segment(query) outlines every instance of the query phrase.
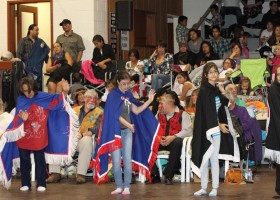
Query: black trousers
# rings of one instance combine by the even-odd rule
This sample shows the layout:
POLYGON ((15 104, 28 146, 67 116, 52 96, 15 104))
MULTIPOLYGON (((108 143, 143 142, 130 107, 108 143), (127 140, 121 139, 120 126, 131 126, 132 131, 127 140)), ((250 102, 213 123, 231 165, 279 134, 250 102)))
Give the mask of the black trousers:
MULTIPOLYGON (((37 180, 37 187, 41 186, 46 187, 46 167, 45 154, 45 150, 43 149, 41 150, 33 150, 35 165, 35 176, 37 180)), ((20 163, 21 181, 22 186, 28 186, 30 189, 31 185, 31 174, 30 176, 31 170, 31 161, 30 156, 31 150, 28 150, 19 148, 20 163)))
MULTIPOLYGON (((168 146, 164 146, 160 145, 159 147, 159 151, 166 150, 170 152, 168 162, 163 173, 166 177, 167 178, 173 178, 175 172, 179 170, 181 166, 180 158, 181 156, 181 152, 183 140, 182 138, 176 137, 168 146)), ((153 168, 152 173, 154 175, 158 174, 158 169, 156 165, 156 163, 153 168)))

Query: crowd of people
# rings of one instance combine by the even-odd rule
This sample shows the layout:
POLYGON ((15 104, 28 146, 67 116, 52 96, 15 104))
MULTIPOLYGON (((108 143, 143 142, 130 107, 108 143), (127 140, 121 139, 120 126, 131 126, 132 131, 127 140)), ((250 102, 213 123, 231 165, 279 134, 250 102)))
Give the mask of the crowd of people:
MULTIPOLYGON (((255 117, 248 112, 246 102, 242 101, 239 96, 253 97, 259 95, 251 86, 250 77, 243 76, 231 77, 236 72, 242 70, 242 60, 250 58, 246 35, 242 26, 236 26, 234 36, 231 41, 220 36, 225 14, 234 14, 240 23, 261 13, 264 1, 224 1, 221 9, 214 3, 210 8, 213 19, 206 19, 211 25, 208 30, 210 40, 204 40, 197 28, 187 29, 187 16, 179 16, 176 37, 179 47, 179 53, 167 52, 167 43, 163 40, 158 40, 156 48, 149 58, 142 59, 136 47, 129 50, 129 59, 124 70, 115 71, 115 55, 111 45, 105 43, 104 38, 100 35, 95 35, 92 40, 95 47, 93 51, 92 60, 88 62, 82 62, 82 57, 85 47, 81 36, 73 32, 71 21, 65 18, 59 25, 63 28, 64 33, 58 36, 53 46, 54 54, 48 58, 50 49, 44 41, 38 37, 39 29, 35 23, 29 26, 27 35, 19 42, 15 61, 12 55, 5 53, 1 56, 1 60, 10 60, 17 66, 24 66, 12 70, 20 81, 15 83, 7 81, 9 87, 13 88, 10 105, 5 107, 4 101, 0 100, 0 153, 1 158, 6 165, 0 165, 0 173, 6 173, 0 180, 6 188, 10 188, 13 164, 20 157, 21 191, 31 190, 31 168, 30 153, 33 151, 36 169, 37 191, 46 191, 47 184, 59 182, 62 178, 61 167, 71 165, 73 155, 77 154, 76 184, 86 184, 86 175, 89 168, 94 171, 94 181, 100 184, 108 181, 108 165, 111 161, 116 188, 111 194, 129 195, 133 173, 138 172, 145 174, 148 182, 155 183, 163 179, 165 184, 172 185, 174 176, 180 169, 180 158, 184 137, 192 137, 192 170, 201 180, 201 189, 193 194, 197 196, 208 195, 212 197, 218 194, 221 160, 239 162, 246 157, 243 151, 247 151, 239 138, 248 143, 254 142, 254 154, 250 158, 258 165, 262 159, 261 128, 255 117), (163 172, 164 177, 160 177, 158 169, 155 163, 158 151, 169 150, 169 158, 163 172), (106 85, 104 94, 96 89, 90 89, 82 83, 93 80, 106 85), (43 62, 47 63, 46 71, 49 77, 47 84, 48 92, 42 92, 43 62), (211 162, 212 190, 207 193, 209 164, 211 162), (238 118, 243 131, 237 134, 233 115, 238 118), (239 6, 240 2, 244 5, 244 17, 239 6), (217 60, 222 61, 222 65, 218 67, 217 60), (45 172, 47 168, 49 173, 48 178, 45 172), (150 75, 151 80, 147 81, 150 75)), ((275 121, 278 116, 277 111, 280 107, 278 102, 280 65, 278 61, 280 54, 280 20, 276 19, 279 12, 275 10, 276 1, 270 1, 270 9, 263 17, 264 30, 260 36, 260 55, 266 59, 271 78, 268 101, 275 112, 271 112, 271 123, 268 123, 267 157, 276 162, 277 175, 276 192, 280 199, 279 172, 279 152, 280 148, 278 138, 279 127, 275 121)), ((2 98, 6 103, 8 98, 2 98)))

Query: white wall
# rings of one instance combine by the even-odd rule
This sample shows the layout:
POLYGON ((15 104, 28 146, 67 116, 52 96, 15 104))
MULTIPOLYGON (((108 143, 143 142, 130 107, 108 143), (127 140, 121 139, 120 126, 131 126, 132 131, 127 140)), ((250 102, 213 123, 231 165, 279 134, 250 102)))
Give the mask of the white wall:
MULTIPOLYGON (((63 33, 63 31, 59 24, 62 20, 66 18, 71 20, 74 32, 82 36, 85 44, 86 50, 84 51, 83 60, 87 59, 91 59, 92 55, 92 51, 94 47, 92 43, 92 39, 95 34, 101 34, 107 42, 108 35, 107 4, 107 0, 53 0, 53 40, 55 41, 57 36, 63 33)), ((1 26, 0 37, 0 53, 7 50, 7 1, 1 0, 0 3, 0 22, 1 26)), ((40 36, 44 39, 42 31, 45 29, 45 25, 40 25, 40 36)), ((46 16, 44 12, 43 17, 46 16)))

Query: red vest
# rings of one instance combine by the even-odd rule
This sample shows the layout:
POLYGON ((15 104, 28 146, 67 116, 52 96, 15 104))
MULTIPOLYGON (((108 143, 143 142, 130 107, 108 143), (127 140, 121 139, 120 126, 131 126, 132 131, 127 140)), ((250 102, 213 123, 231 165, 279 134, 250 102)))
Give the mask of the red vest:
POLYGON ((178 111, 180 112, 175 112, 173 116, 168 121, 165 114, 158 113, 158 120, 162 129, 164 130, 165 134, 165 136, 169 135, 173 135, 176 134, 182 130, 181 119, 180 120, 183 110, 178 111))

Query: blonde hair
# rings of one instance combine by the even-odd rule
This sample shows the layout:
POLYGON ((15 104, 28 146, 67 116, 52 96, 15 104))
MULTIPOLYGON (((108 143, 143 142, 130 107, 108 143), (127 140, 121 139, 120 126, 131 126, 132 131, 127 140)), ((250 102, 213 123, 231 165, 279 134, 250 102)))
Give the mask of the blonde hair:
POLYGON ((159 102, 163 101, 169 103, 173 103, 175 106, 175 101, 173 97, 172 96, 172 95, 165 93, 160 97, 159 98, 159 102))

